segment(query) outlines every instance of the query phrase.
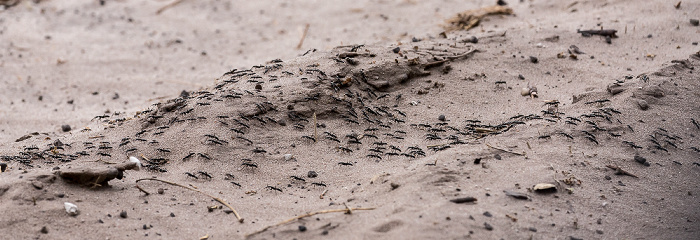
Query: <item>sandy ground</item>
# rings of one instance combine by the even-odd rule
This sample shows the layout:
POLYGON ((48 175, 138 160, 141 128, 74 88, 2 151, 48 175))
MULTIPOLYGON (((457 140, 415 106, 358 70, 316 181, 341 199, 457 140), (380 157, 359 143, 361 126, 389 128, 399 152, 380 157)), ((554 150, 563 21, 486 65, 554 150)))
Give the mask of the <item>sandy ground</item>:
POLYGON ((0 83, 5 91, 0 98, 0 161, 9 167, 0 176, 1 231, 11 239, 130 239, 134 238, 195 239, 206 236, 210 239, 428 239, 693 239, 699 237, 700 135, 698 27, 690 23, 700 15, 700 3, 687 1, 676 9, 673 3, 659 0, 641 4, 631 1, 536 1, 510 2, 514 15, 489 17, 473 30, 442 33, 445 20, 462 11, 493 5, 491 1, 361 1, 357 3, 317 1, 259 2, 185 1, 156 15, 167 1, 92 1, 24 1, 0 13, 0 83), (137 156, 145 166, 141 171, 128 170, 107 185, 100 178, 72 184, 60 175, 78 169, 102 170, 127 161, 129 156, 137 156), (223 205, 202 193, 152 180, 136 182, 144 177, 174 182, 224 200, 244 219, 242 223, 223 205), (583 37, 576 29, 602 29, 616 29, 618 38, 583 37), (78 204, 80 214, 68 216, 63 202, 78 204), (339 210, 278 224, 287 219, 323 210, 339 210), (534 190, 541 183, 553 184, 554 192, 544 193, 534 190), (538 98, 520 95, 522 88, 536 87, 538 98), (307 23, 309 27, 301 49, 296 49, 307 23), (67 134, 60 129, 65 123, 73 127, 67 134))

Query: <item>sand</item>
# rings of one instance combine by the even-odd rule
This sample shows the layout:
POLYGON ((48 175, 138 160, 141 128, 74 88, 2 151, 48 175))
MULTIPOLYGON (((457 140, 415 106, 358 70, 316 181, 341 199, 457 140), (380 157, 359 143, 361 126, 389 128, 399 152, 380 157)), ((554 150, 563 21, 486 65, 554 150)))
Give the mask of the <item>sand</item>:
POLYGON ((700 28, 689 22, 700 14, 699 3, 657 1, 641 4, 631 1, 509 1, 514 14, 485 17, 475 29, 445 31, 446 20, 463 11, 491 6, 494 2, 402 1, 320 3, 313 1, 240 3, 185 1, 157 13, 169 1, 134 2, 24 1, 0 13, 2 88, 6 90, 0 99, 0 161, 8 166, 0 176, 0 204, 3 239, 127 239, 140 238, 185 239, 293 239, 690 239, 699 237, 698 182, 700 172, 698 82, 700 28), (60 176, 79 169, 111 174, 107 184, 104 178, 92 178, 76 183, 60 176), (603 29, 617 29, 616 38, 581 35, 577 30, 603 29), (132 155, 143 163, 142 170, 117 171, 114 166, 128 161, 132 155), (78 205, 79 213, 73 217, 65 211, 64 201, 78 205), (539 184, 551 184, 549 191, 537 191, 539 184), (537 95, 521 96, 524 87, 537 95), (154 178, 182 185, 145 180, 154 178), (316 215, 285 221, 319 211, 316 215))

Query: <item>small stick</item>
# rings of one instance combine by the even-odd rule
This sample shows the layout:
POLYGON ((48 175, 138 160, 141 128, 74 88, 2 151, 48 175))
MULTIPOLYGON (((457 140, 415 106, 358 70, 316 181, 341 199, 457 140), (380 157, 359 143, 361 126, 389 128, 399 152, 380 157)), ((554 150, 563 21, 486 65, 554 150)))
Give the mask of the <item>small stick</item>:
POLYGON ((314 126, 314 142, 316 142, 318 138, 317 133, 317 119, 315 111, 313 114, 314 126))
POLYGON ((630 176, 635 178, 639 178, 637 176, 626 171, 617 166, 611 165, 607 165, 605 166, 614 170, 616 170, 616 175, 625 175, 630 176))
POLYGON ((305 28, 303 34, 299 43, 296 48, 297 49, 301 49, 302 45, 307 34, 308 30, 310 26, 311 25, 307 23, 305 26, 305 28))
POLYGON ((324 195, 328 192, 327 188, 326 190, 324 190, 320 196, 320 199, 324 199, 324 195))
MULTIPOLYGON (((219 198, 213 196, 207 193, 201 191, 197 189, 176 183, 164 180, 152 178, 144 178, 136 180, 136 183, 147 180, 150 181, 157 181, 184 188, 204 194, 226 206, 230 209, 231 209, 235 216, 241 224, 242 222, 243 224, 243 220, 237 212, 236 210, 223 200, 219 198)), ((137 183, 137 188, 141 189, 137 183)))
POLYGON ((473 49, 463 54, 458 55, 454 56, 448 56, 444 57, 447 59, 438 61, 427 63, 422 65, 424 69, 427 69, 439 66, 446 62, 447 62, 459 59, 460 58, 467 57, 476 52, 480 52, 481 51, 477 49, 473 49))
POLYGON ((352 214, 352 209, 349 207, 348 207, 346 203, 343 203, 343 204, 346 208, 347 209, 346 214, 352 214))
POLYGON ((350 208, 346 209, 339 209, 325 210, 309 213, 295 217, 289 219, 273 225, 268 226, 260 230, 246 235, 245 238, 248 238, 254 235, 256 235, 265 231, 273 227, 280 226, 302 218, 313 216, 319 214, 331 213, 338 212, 346 212, 349 210, 373 210, 376 208, 350 208))
POLYGON ((151 194, 138 185, 134 186, 139 190, 147 195, 149 195, 151 194))
POLYGON ((157 10, 156 14, 158 15, 160 14, 167 9, 175 6, 183 2, 185 0, 175 0, 175 1, 171 3, 164 6, 157 10))
POLYGON ((447 143, 443 144, 429 145, 426 146, 426 148, 428 148, 439 147, 444 146, 449 144, 447 143))
POLYGON ((499 150, 510 153, 515 154, 520 156, 524 156, 526 154, 524 153, 519 153, 503 149, 494 147, 487 143, 486 144, 487 146, 491 148, 499 150))

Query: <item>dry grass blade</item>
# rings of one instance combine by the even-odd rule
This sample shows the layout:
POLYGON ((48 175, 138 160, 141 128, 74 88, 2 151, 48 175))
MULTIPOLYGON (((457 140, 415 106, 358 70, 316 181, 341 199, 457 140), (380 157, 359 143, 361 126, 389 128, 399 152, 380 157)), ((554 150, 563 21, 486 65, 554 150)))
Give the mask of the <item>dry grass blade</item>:
POLYGON ((158 15, 169 8, 173 7, 183 2, 185 0, 175 0, 175 1, 171 3, 164 6, 157 10, 156 14, 158 15))
MULTIPOLYGON (((177 183, 159 179, 151 178, 142 178, 144 179, 140 179, 136 180, 136 184, 137 183, 141 181, 157 181, 184 188, 201 193, 208 196, 213 199, 231 209, 238 221, 242 223, 244 219, 242 219, 235 209, 223 200, 219 198, 213 196, 207 193, 201 191, 197 189, 183 185, 177 183)), ((137 185, 136 185, 138 189, 144 192, 146 191, 142 189, 142 188, 137 185)))
POLYGON ((294 221, 303 218, 313 216, 319 214, 331 213, 338 212, 344 212, 349 214, 353 211, 362 210, 373 210, 376 208, 351 208, 347 207, 349 208, 339 209, 325 210, 314 212, 309 213, 295 217, 289 219, 273 225, 268 226, 260 230, 246 235, 245 239, 263 232, 271 228, 283 225, 294 221))
POLYGON ((523 156, 525 156, 525 153, 519 153, 503 149, 491 146, 490 144, 486 143, 486 147, 487 146, 494 149, 502 151, 513 154, 523 156))

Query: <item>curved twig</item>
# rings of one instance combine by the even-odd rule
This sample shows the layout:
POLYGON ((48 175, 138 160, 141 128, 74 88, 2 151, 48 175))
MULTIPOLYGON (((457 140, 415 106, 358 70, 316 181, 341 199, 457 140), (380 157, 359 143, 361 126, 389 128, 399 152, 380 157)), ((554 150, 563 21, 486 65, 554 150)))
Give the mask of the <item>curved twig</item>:
POLYGON ((373 210, 376 208, 349 208, 346 204, 346 208, 342 209, 323 210, 321 211, 313 212, 302 215, 295 217, 289 219, 273 225, 268 226, 262 229, 252 233, 246 235, 245 238, 248 238, 254 235, 264 232, 269 229, 275 227, 283 225, 302 218, 309 217, 314 215, 321 214, 337 212, 346 212, 346 214, 351 214, 353 210, 354 211, 361 210, 373 210))
MULTIPOLYGON (((157 181, 184 188, 201 193, 208 196, 213 199, 231 209, 238 221, 242 223, 244 219, 240 217, 240 216, 235 209, 223 200, 219 198, 213 196, 207 193, 201 191, 197 189, 176 183, 164 180, 152 178, 142 178, 144 179, 140 179, 136 180, 136 183, 147 180, 152 181, 157 181)), ((141 190, 141 188, 137 185, 135 186, 141 190)))

